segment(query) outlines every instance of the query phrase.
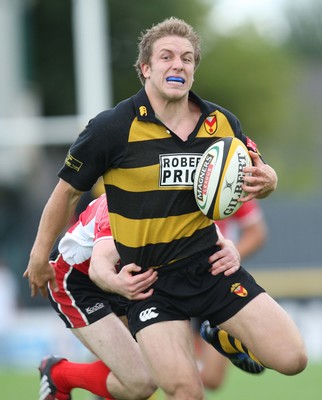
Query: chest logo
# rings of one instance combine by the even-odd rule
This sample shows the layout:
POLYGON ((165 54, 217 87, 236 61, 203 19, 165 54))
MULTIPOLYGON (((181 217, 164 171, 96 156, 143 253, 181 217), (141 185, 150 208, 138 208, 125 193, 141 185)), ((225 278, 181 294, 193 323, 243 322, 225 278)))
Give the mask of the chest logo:
POLYGON ((213 135, 216 132, 217 128, 217 119, 215 115, 213 115, 208 117, 207 117, 204 122, 204 126, 206 131, 209 135, 213 135))

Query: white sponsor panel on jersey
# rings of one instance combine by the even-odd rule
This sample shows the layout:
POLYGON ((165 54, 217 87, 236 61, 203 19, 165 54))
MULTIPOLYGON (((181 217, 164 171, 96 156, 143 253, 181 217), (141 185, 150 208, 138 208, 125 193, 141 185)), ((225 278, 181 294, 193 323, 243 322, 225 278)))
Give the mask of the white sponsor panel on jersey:
POLYGON ((159 186, 193 186, 193 182, 196 168, 200 159, 203 154, 197 153, 189 153, 185 154, 180 153, 176 154, 162 154, 159 156, 160 164, 160 177, 159 186))

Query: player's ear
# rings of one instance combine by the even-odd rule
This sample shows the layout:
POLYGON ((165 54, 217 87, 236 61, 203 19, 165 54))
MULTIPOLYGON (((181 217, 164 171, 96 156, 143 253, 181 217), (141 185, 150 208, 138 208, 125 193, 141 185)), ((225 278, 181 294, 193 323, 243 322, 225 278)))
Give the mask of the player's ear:
POLYGON ((149 78, 150 76, 150 65, 145 63, 143 63, 140 65, 142 73, 145 79, 149 78))

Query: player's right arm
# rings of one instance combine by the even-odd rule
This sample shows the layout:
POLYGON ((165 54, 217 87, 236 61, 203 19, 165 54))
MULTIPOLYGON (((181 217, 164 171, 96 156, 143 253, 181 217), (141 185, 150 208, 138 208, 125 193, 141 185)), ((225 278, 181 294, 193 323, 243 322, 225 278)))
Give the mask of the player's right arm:
POLYGON ((49 260, 50 253, 55 242, 58 237, 67 225, 75 211, 76 206, 83 192, 77 190, 65 181, 60 179, 49 199, 43 211, 40 221, 37 234, 30 255, 29 263, 23 276, 29 279, 29 283, 31 290, 31 297, 37 296, 39 290, 45 298, 47 294, 47 285, 49 281, 55 291, 57 286, 53 267, 50 265, 49 260))
POLYGON ((99 287, 105 291, 117 293, 131 300, 142 300, 152 295, 153 289, 149 288, 157 279, 157 272, 151 269, 150 269, 140 274, 142 268, 133 263, 126 265, 118 272, 115 267, 115 266, 119 260, 119 256, 115 247, 113 239, 111 238, 108 240, 102 240, 98 241, 94 244, 89 271, 89 278, 99 287))

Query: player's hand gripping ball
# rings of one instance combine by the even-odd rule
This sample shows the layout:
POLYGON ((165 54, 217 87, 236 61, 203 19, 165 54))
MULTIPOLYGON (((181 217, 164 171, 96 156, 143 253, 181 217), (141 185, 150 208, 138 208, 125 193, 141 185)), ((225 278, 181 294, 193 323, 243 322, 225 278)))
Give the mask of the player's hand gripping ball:
POLYGON ((224 137, 214 142, 204 153, 197 166, 194 181, 194 195, 199 208, 209 219, 216 220, 224 219, 232 215, 239 209, 242 204, 238 199, 244 196, 245 192, 242 188, 244 175, 243 168, 252 165, 252 160, 246 147, 242 141, 234 137, 224 137))

